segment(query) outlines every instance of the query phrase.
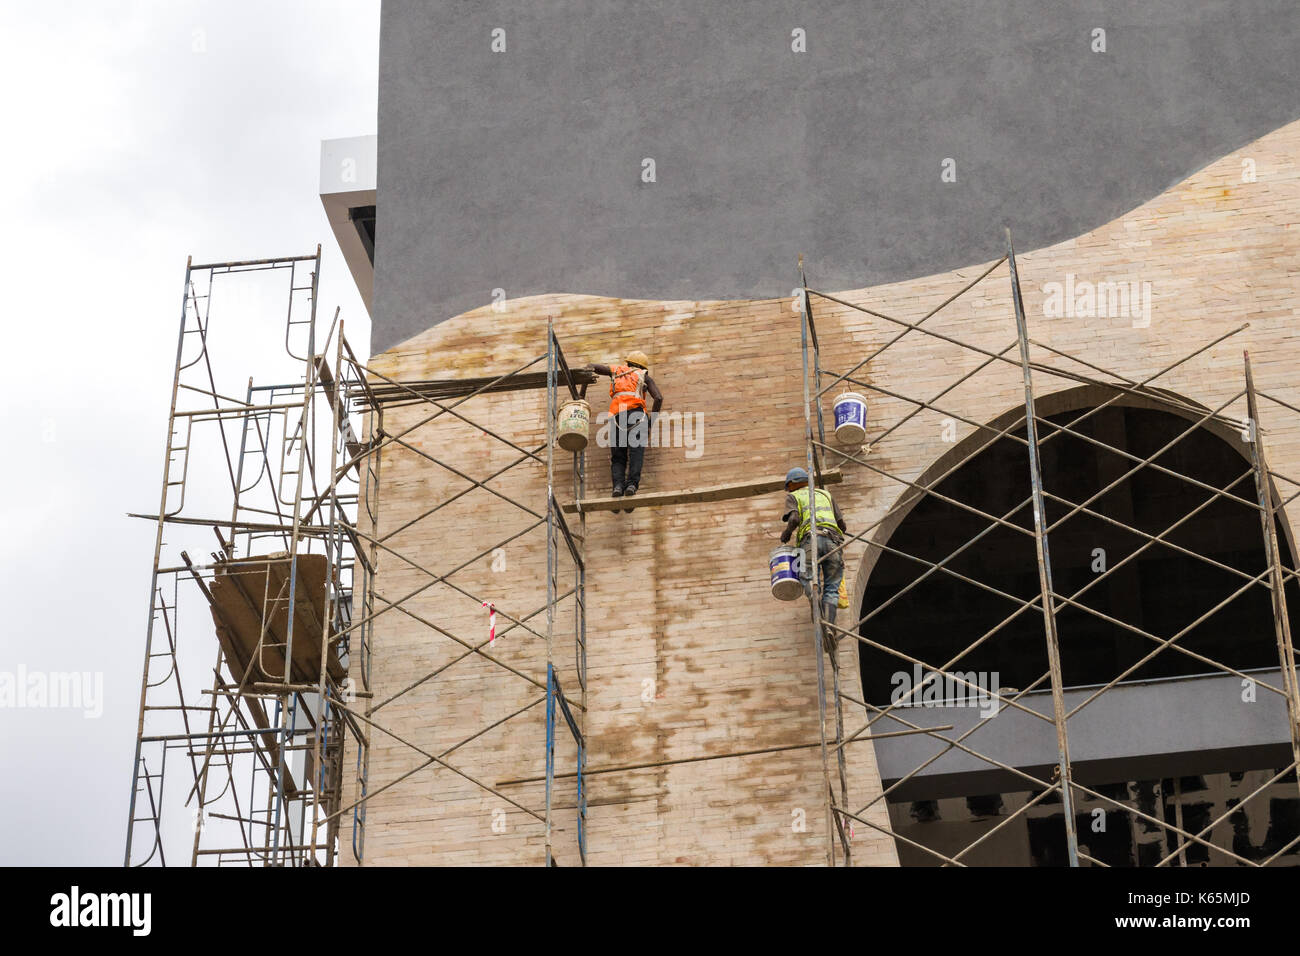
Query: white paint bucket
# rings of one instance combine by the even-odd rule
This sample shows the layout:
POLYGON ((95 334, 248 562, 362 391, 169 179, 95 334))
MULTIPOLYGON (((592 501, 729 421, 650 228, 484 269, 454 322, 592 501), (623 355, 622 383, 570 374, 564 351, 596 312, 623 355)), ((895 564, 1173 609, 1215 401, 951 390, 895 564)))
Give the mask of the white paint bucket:
POLYGON ((833 408, 836 441, 848 445, 861 445, 865 438, 866 430, 867 402, 863 396, 847 390, 836 398, 833 408))
POLYGON ((804 589, 798 573, 803 554, 801 550, 794 547, 784 546, 776 549, 771 553, 769 564, 771 580, 771 592, 778 600, 787 601, 795 600, 804 595, 804 589))
POLYGON ((573 399, 562 404, 559 410, 557 422, 557 443, 562 449, 573 452, 582 452, 587 446, 590 421, 590 406, 584 399, 573 399))

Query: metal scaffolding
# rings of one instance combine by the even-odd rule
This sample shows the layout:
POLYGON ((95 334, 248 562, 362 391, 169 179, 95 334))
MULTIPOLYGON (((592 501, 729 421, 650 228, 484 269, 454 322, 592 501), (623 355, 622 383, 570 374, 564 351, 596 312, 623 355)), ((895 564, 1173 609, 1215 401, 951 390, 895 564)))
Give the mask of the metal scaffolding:
MULTIPOLYGON (((828 804, 827 853, 833 866, 837 833, 844 863, 852 863, 845 828, 851 820, 876 829, 948 865, 966 865, 961 858, 1043 800, 1058 797, 1063 807, 1065 855, 1069 865, 1105 865, 1079 848, 1075 803, 1081 798, 1127 810, 1165 832, 1173 847, 1156 865, 1177 865, 1193 843, 1243 865, 1270 865, 1300 843, 1298 835, 1260 862, 1247 859, 1207 838, 1228 812, 1192 833, 1179 819, 1171 822, 1137 811, 1074 779, 1069 747, 1069 721, 1157 655, 1169 651, 1186 654, 1211 671, 1236 675, 1285 700, 1292 750, 1292 761, 1231 808, 1234 813, 1295 771, 1300 760, 1300 696, 1284 586, 1300 573, 1284 566, 1278 544, 1278 513, 1300 493, 1300 484, 1268 468, 1257 403, 1263 397, 1293 412, 1300 409, 1255 391, 1248 354, 1245 358, 1245 386, 1213 411, 1186 403, 1152 383, 1243 330, 1245 325, 1220 336, 1141 381, 1134 381, 1028 337, 1014 249, 1007 231, 1007 255, 916 321, 908 322, 807 287, 801 276, 807 457, 811 488, 825 465, 855 464, 871 475, 902 486, 902 496, 879 521, 848 536, 836 551, 856 542, 916 563, 925 571, 894 597, 847 626, 826 623, 820 614, 821 567, 817 568, 810 599, 817 647, 823 647, 823 633, 879 651, 959 685, 981 691, 955 670, 964 656, 993 639, 1023 613, 1041 612, 1049 669, 1022 690, 991 689, 999 715, 1012 708, 1052 726, 1059 759, 1051 779, 1042 779, 976 749, 969 739, 994 721, 983 721, 956 737, 909 721, 907 705, 922 689, 920 683, 884 708, 842 693, 834 650, 828 646, 834 680, 835 734, 827 739, 824 666, 817 664, 823 735, 823 766, 828 804), (865 814, 945 754, 957 750, 1019 779, 1036 796, 958 852, 944 853, 870 821, 865 814), (1173 635, 1159 636, 1081 602, 1085 594, 1157 544, 1231 572, 1244 582, 1197 620, 1173 635), (1010 614, 947 661, 924 661, 868 635, 868 624, 893 601, 933 575, 945 575, 1006 599, 1010 614), (1241 595, 1261 587, 1270 591, 1282 687, 1178 645, 1193 628, 1241 595), (1057 617, 1069 610, 1093 615, 1154 645, 1148 654, 1069 710, 1065 702, 1057 617), (865 735, 885 719, 943 743, 942 749, 857 809, 848 806, 843 747, 865 735), (1167 536, 1212 502, 1225 498, 1258 512, 1268 568, 1255 576, 1169 542, 1167 536), (1073 594, 1061 593, 1053 583, 1049 537, 1076 513, 1099 518, 1144 540, 1140 547, 1073 594), (943 481, 1000 438, 1023 444, 1029 456, 1031 494, 1003 515, 989 514, 937 490, 943 481), (1098 513, 1090 505, 1143 469, 1151 469, 1209 491, 1210 498, 1159 534, 1153 535, 1098 513), (910 420, 927 410, 967 424, 985 438, 937 474, 918 482, 875 464, 875 458, 890 460, 887 441, 910 420), (973 355, 978 363, 929 397, 909 396, 867 380, 862 373, 887 352, 905 349, 908 337, 930 337, 973 355), (949 305, 1007 264, 1016 339, 995 351, 923 325, 949 305), (1078 431, 1080 423, 1129 395, 1178 412, 1193 421, 1179 436, 1145 459, 1078 431), (952 569, 949 563, 997 527, 1032 537, 1038 560, 1039 597, 1028 601, 952 569), (1239 429, 1246 422, 1252 464, 1235 482, 1218 489, 1156 462, 1159 456, 1212 420, 1239 429), (940 561, 892 548, 878 530, 928 496, 987 521, 984 528, 940 561), (1072 501, 1044 486, 1039 449, 1066 434, 1124 458, 1129 470, 1085 501, 1072 501), (813 313, 813 298, 873 317, 899 331, 844 373, 823 369, 813 313), (826 443, 821 400, 843 382, 908 408, 897 420, 873 421, 870 451, 885 448, 883 455, 852 451, 826 443), (998 429, 939 404, 952 392, 998 364, 1017 368, 1024 383, 1023 414, 998 429), (1035 409, 1035 377, 1095 387, 1108 398, 1063 425, 1040 416, 1035 409), (1021 699, 1045 683, 1052 695, 1051 717, 1028 708, 1021 699), (844 704, 862 709, 866 722, 851 734, 843 734, 844 704), (1253 502, 1232 492, 1235 486, 1253 474, 1257 495, 1253 502), (1012 517, 1028 505, 1033 511, 1032 531, 1013 522, 1012 517), (830 754, 839 758, 839 800, 830 784, 830 754), (1048 522, 1048 503, 1066 509, 1063 516, 1048 522), (1275 488, 1279 482, 1298 489, 1284 500, 1275 488), (1245 416, 1229 411, 1245 399, 1245 416)), ((896 356, 895 367, 906 367, 906 356, 896 356)), ((811 552, 816 553, 815 522, 811 552)))
MULTIPOLYGON (((1044 800, 1059 799, 1064 809, 1064 859, 1071 865, 1103 865, 1078 844, 1076 802, 1123 807, 1114 797, 1074 779, 1068 722, 1158 654, 1182 653, 1214 672, 1246 678, 1285 701, 1293 759, 1236 806, 1251 802, 1300 766, 1300 693, 1285 590, 1300 574, 1281 557, 1278 515, 1300 492, 1300 483, 1268 468, 1258 400, 1298 413, 1300 409, 1255 389, 1247 355, 1244 387, 1213 410, 1194 405, 1153 384, 1242 331, 1241 325, 1138 382, 1029 338, 1010 233, 1006 255, 915 322, 904 321, 809 287, 799 260, 804 436, 810 498, 846 465, 903 488, 900 499, 873 525, 849 535, 833 552, 856 543, 923 565, 924 573, 889 602, 939 574, 1005 599, 1008 615, 946 661, 927 661, 874 638, 867 626, 888 604, 866 612, 848 627, 822 619, 822 563, 813 559, 808 591, 819 703, 819 740, 597 769, 587 768, 586 512, 610 505, 587 498, 585 452, 571 452, 571 505, 557 501, 557 415, 563 398, 580 399, 595 378, 589 368, 571 369, 549 320, 544 351, 511 372, 489 378, 401 381, 357 359, 338 317, 318 335, 316 308, 320 255, 187 266, 159 508, 156 536, 125 859, 129 866, 166 863, 165 807, 188 808, 190 863, 303 866, 364 862, 368 802, 428 768, 444 769, 523 813, 541 831, 545 865, 557 865, 557 812, 576 810, 576 862, 587 864, 587 777, 727 757, 816 749, 821 753, 827 865, 853 865, 853 823, 860 823, 951 866, 1044 800), (999 714, 1012 709, 1052 728, 1058 761, 1050 780, 975 749, 970 740, 991 721, 950 736, 951 726, 921 726, 906 707, 921 686, 883 707, 844 691, 837 650, 845 638, 969 688, 957 665, 1025 614, 1041 614, 1048 669, 1022 690, 990 689, 999 714), (869 811, 952 750, 1020 780, 1034 797, 961 850, 943 853, 866 818, 869 811), (1166 547, 1234 574, 1242 583, 1197 620, 1173 635, 1157 635, 1082 602, 1084 595, 1153 547, 1166 547), (214 281, 266 272, 289 280, 283 349, 289 384, 247 385, 243 400, 229 397, 209 351, 214 281), (983 437, 939 473, 917 481, 876 464, 883 456, 831 445, 826 436, 823 399, 843 383, 906 407, 896 420, 873 420, 871 450, 880 448, 923 411, 945 415, 983 437), (490 663, 499 677, 531 686, 528 702, 447 746, 427 749, 398 730, 384 709, 475 660, 490 663), (1258 587, 1270 592, 1281 687, 1178 644, 1208 616, 1258 587), (438 568, 393 538, 470 494, 506 504, 529 523, 449 568, 438 568), (1071 708, 1066 703, 1058 618, 1069 612, 1097 617, 1152 644, 1149 653, 1071 708), (1258 513, 1267 568, 1253 575, 1176 545, 1167 537, 1210 503, 1227 499, 1258 513), (541 705, 545 705, 544 776, 484 782, 450 759, 459 750, 541 705), (987 513, 939 490, 945 480, 999 439, 1023 445, 1029 461, 1029 496, 1002 515, 987 513), (1105 520, 1144 542, 1072 594, 1054 584, 1050 537, 1076 514, 1105 520), (465 570, 538 530, 546 534, 545 600, 535 608, 501 608, 463 583, 465 570), (1156 535, 1102 514, 1092 506, 1108 491, 1147 469, 1201 488, 1209 499, 1156 535), (388 614, 416 622, 421 635, 458 645, 452 657, 379 701, 372 689, 375 621, 388 614), (926 326, 929 320, 1007 265, 1016 338, 997 351, 926 326), (1209 422, 1236 427, 1246 420, 1251 466, 1226 487, 1213 487, 1158 462, 1162 454, 1209 422), (911 396, 866 379, 873 362, 924 337, 973 355, 976 364, 929 397, 911 396), (856 810, 850 803, 848 744, 908 735, 932 737, 943 748, 856 810), (893 547, 880 529, 927 497, 936 499, 984 521, 984 528, 937 562, 893 547), (1179 436, 1145 458, 1079 431, 1079 424, 1123 399, 1140 399, 1191 420, 1179 436), (953 569, 950 562, 997 528, 1033 540, 1039 595, 1030 601, 953 569), (1073 501, 1044 484, 1040 450, 1065 435, 1122 457, 1128 469, 1087 500, 1073 501), (865 314, 899 331, 843 373, 824 369, 813 301, 865 314), (408 520, 380 521, 381 464, 397 454, 461 483, 408 520), (510 463, 478 478, 422 446, 415 433, 436 421, 463 423, 511 454, 510 463), (1023 412, 997 427, 957 412, 944 399, 989 369, 1014 370, 1023 386, 1023 412), (545 390, 545 441, 511 438, 471 416, 474 402, 502 392, 545 390), (453 633, 442 604, 425 613, 416 600, 436 585, 507 623, 486 640, 453 633), (1038 414, 1036 378, 1093 388, 1107 398, 1063 424, 1038 414), (533 673, 496 655, 491 641, 516 630, 545 642, 545 673, 533 673), (381 782, 370 779, 371 739, 379 733, 420 757, 416 765, 381 782), (502 477, 530 466, 545 470, 545 507, 501 490, 502 477), (197 642, 180 638, 181 611, 202 608, 200 631, 218 636, 215 665, 194 658, 197 642), (380 561, 418 577, 420 584, 393 598, 375 586, 380 561), (187 790, 164 789, 169 751, 188 762, 187 790), (545 806, 531 808, 504 788, 545 781, 545 806), (557 651, 562 611, 572 613, 573 661, 557 651), (567 732, 577 750, 573 771, 557 771, 556 750, 567 732), (211 561, 191 559, 193 536, 216 532, 211 561), (1042 687, 1051 693, 1050 717, 1022 700, 1042 687), (575 778, 576 803, 559 806, 555 782, 575 778), (350 860, 338 847, 340 830, 351 816, 350 860), (1233 491, 1249 477, 1256 485, 1253 501, 1233 491), (848 733, 845 704, 866 721, 848 733), (1032 528, 1014 520, 1025 507, 1033 512, 1032 528)), ((1298 836, 1261 861, 1247 859, 1209 838, 1228 813, 1197 829, 1137 811, 1137 816, 1168 835, 1171 847, 1158 865, 1180 865, 1193 844, 1245 865, 1269 865, 1300 843, 1298 836)), ((818 525, 812 521, 807 553, 818 555, 818 525)))
POLYGON ((342 795, 345 740, 364 761, 367 737, 339 702, 357 695, 346 672, 368 670, 368 629, 351 636, 354 598, 371 590, 369 566, 357 547, 355 527, 377 490, 377 472, 354 468, 324 489, 322 483, 359 442, 353 430, 358 415, 346 396, 357 367, 337 313, 323 336, 317 322, 320 247, 314 255, 197 265, 187 261, 158 512, 145 516, 156 528, 124 862, 126 866, 166 865, 168 845, 188 844, 190 864, 332 865, 338 857, 336 808, 342 795), (261 354, 288 383, 257 384, 249 377, 242 400, 226 393, 235 389, 214 340, 234 353, 247 349, 246 330, 231 325, 252 311, 241 306, 261 279, 285 305, 281 359, 261 354), (168 789, 167 756, 177 750, 189 771, 168 789), (198 556, 208 534, 216 535, 210 559, 198 556), (216 633, 215 662, 206 639, 216 633))
MULTIPOLYGON (((362 794, 353 806, 358 806, 431 765, 443 767, 516 808, 544 827, 546 866, 557 865, 553 843, 553 828, 556 732, 561 718, 576 744, 576 848, 580 865, 586 863, 585 718, 587 703, 585 569, 585 515, 572 530, 555 497, 556 424, 560 387, 576 398, 585 393, 590 377, 571 370, 549 322, 545 351, 510 373, 490 378, 435 381, 401 382, 369 366, 357 366, 364 381, 354 390, 358 401, 377 416, 376 439, 363 455, 379 456, 385 448, 402 449, 430 467, 452 473, 469 485, 436 500, 416 518, 381 533, 377 526, 359 535, 377 552, 386 553, 429 580, 395 602, 376 594, 378 607, 366 617, 370 620, 395 610, 418 622, 424 628, 465 648, 460 654, 367 710, 363 719, 368 728, 389 737, 425 758, 422 764, 362 794), (454 665, 473 657, 491 662, 504 675, 539 688, 543 693, 501 719, 490 722, 436 755, 376 722, 374 714, 415 689, 444 676, 454 665), (389 543, 391 538, 471 493, 490 494, 533 520, 522 530, 492 543, 450 570, 437 572, 389 543), (545 702, 545 804, 540 813, 444 759, 455 751, 545 702), (542 528, 547 542, 545 603, 525 613, 510 613, 450 579, 459 572, 542 528), (518 628, 545 642, 545 677, 534 676, 496 657, 488 646, 494 637, 476 643, 456 635, 439 623, 412 610, 412 600, 438 582, 448 586, 461 597, 489 609, 509 622, 493 636, 499 638, 518 628), (508 465, 479 480, 415 444, 408 435, 448 414, 517 454, 508 465), (545 388, 546 440, 541 446, 526 448, 458 409, 473 399, 497 392, 533 389, 545 388), (488 484, 531 462, 546 465, 546 514, 488 484), (572 680, 579 692, 576 703, 566 694, 555 650, 556 612, 567 606, 572 610, 574 650, 572 680), (396 431, 386 430, 382 422, 386 408, 415 408, 417 421, 396 431), (572 566, 572 585, 562 591, 564 555, 572 566), (528 371, 543 361, 547 365, 544 379, 528 371), (545 613, 544 633, 528 622, 545 613)), ((585 490, 585 453, 572 452, 573 494, 580 499, 585 490)))
MULTIPOLYGON (((157 525, 124 865, 167 865, 167 846, 188 842, 191 863, 301 866, 338 865, 341 822, 352 816, 351 861, 363 864, 367 802, 425 767, 444 767, 528 814, 545 828, 545 863, 553 866, 552 824, 556 731, 561 719, 577 745, 577 854, 586 861, 585 722, 586 703, 585 515, 572 530, 553 495, 557 389, 579 396, 591 377, 570 370, 554 331, 548 327, 545 352, 514 373, 470 383, 401 383, 359 361, 337 316, 322 337, 316 323, 320 250, 314 256, 196 265, 187 262, 159 509, 150 519, 157 525), (546 641, 546 674, 531 676, 411 609, 413 599, 437 582, 476 602, 480 599, 449 579, 507 542, 498 542, 454 569, 434 571, 388 543, 392 536, 415 522, 382 532, 379 521, 380 470, 385 451, 401 449, 469 483, 414 520, 418 521, 471 492, 489 493, 538 519, 511 541, 542 527, 547 537, 546 604, 521 615, 497 610, 508 622, 501 634, 518 627, 546 641), (470 657, 484 659, 543 692, 531 703, 435 755, 377 721, 384 707, 470 657), (267 272, 288 278, 282 366, 299 371, 290 384, 248 385, 243 400, 230 397, 210 349, 215 279, 267 272), (452 752, 545 701, 546 804, 542 812, 525 806, 449 762, 452 752), (375 619, 396 610, 465 649, 455 660, 377 703, 371 687, 375 619), (460 419, 520 454, 510 466, 478 481, 412 443, 409 433, 445 415, 460 419), (467 417, 459 406, 489 392, 545 387, 548 441, 530 450, 467 417), (524 462, 546 463, 546 514, 487 485, 524 462), (417 768, 375 785, 370 779, 370 742, 375 732, 392 738, 424 757, 417 768), (420 571, 429 581, 396 601, 375 588, 375 569, 384 556, 420 571), (205 668, 194 656, 200 641, 180 635, 181 611, 206 604, 211 620, 188 626, 217 636, 216 663, 205 668), (554 650, 556 610, 572 598, 575 665, 564 681, 554 650), (218 548, 203 562, 173 540, 201 534, 216 534, 218 548), (420 405, 421 420, 399 430, 385 430, 385 410, 420 405), (190 768, 179 785, 168 786, 167 755, 178 749, 190 768), (572 586, 563 588, 564 554, 572 568, 572 586), (541 633, 529 622, 545 611, 547 628, 541 633), (344 758, 350 748, 353 779, 345 781, 344 758), (572 679, 580 697, 572 702, 563 687, 572 679), (526 371, 544 360, 545 379, 526 371), (170 822, 179 816, 192 836, 170 822), (210 480, 224 472, 228 488, 210 480)), ((572 493, 580 500, 585 490, 585 457, 574 452, 572 493)))

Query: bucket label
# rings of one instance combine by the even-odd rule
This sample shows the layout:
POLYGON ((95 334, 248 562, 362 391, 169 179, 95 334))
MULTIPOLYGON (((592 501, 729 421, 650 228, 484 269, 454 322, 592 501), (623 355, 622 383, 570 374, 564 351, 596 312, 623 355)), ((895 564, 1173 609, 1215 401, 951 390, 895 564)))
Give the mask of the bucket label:
POLYGON ((834 410, 836 425, 851 424, 865 425, 865 404, 856 400, 848 400, 835 403, 834 410))

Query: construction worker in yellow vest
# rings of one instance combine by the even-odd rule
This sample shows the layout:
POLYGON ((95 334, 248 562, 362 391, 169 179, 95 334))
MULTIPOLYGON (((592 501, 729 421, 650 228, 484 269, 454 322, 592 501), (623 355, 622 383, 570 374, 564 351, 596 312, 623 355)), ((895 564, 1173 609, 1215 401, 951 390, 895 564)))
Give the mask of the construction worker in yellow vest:
POLYGON ((809 505, 808 473, 804 468, 794 467, 787 474, 785 484, 786 495, 782 518, 786 523, 780 541, 785 544, 793 535, 804 556, 801 573, 805 580, 805 590, 811 593, 812 564, 807 550, 814 517, 816 522, 818 553, 823 578, 822 611, 823 620, 834 624, 837 610, 840 586, 844 572, 843 551, 836 549, 842 544, 847 525, 838 507, 829 492, 821 488, 815 490, 815 509, 809 505))
POLYGON ((626 497, 636 495, 640 482, 645 449, 650 443, 651 415, 659 412, 664 398, 649 373, 649 358, 643 351, 633 350, 626 356, 626 364, 609 366, 597 364, 592 366, 594 373, 611 377, 610 432, 612 497, 626 497), (647 413, 646 394, 654 400, 653 408, 647 413))

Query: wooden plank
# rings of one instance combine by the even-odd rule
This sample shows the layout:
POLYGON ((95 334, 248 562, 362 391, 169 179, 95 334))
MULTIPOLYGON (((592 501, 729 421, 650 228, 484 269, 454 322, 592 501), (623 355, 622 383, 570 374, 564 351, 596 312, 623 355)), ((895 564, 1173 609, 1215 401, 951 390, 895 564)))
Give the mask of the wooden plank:
MULTIPOLYGON (((714 502, 774 493, 783 490, 785 483, 783 478, 717 485, 704 488, 642 494, 637 494, 631 498, 619 497, 607 497, 586 499, 582 501, 562 504, 562 510, 566 513, 577 513, 580 505, 583 511, 608 511, 647 507, 661 507, 679 504, 714 502)), ((841 470, 830 470, 820 474, 817 481, 817 487, 843 482, 841 470)))
MULTIPOLYGON (((370 391, 377 403, 385 405, 411 404, 424 398, 446 400, 467 396, 483 389, 484 394, 488 393, 547 388, 547 372, 522 372, 507 376, 482 376, 470 378, 433 380, 429 379, 401 381, 400 386, 379 380, 370 381, 370 391)), ((597 382, 597 375, 588 367, 570 367, 569 371, 575 386, 588 386, 597 382)), ((352 395, 361 405, 366 405, 369 397, 358 388, 352 395)), ((564 388, 562 375, 558 383, 564 388)))
MULTIPOLYGON (((287 556, 266 556, 220 563, 210 585, 218 637, 226 651, 232 678, 237 684, 250 661, 254 661, 252 680, 278 682, 286 679, 283 652, 287 637, 287 579, 289 563, 287 556), (266 646, 258 650, 264 618, 267 622, 266 646)), ((319 670, 323 621, 326 614, 325 592, 327 565, 324 554, 303 554, 298 556, 300 573, 294 627, 293 666, 289 679, 295 682, 315 683, 319 670)), ((325 662, 331 679, 340 683, 346 675, 332 647, 325 662)))
MULTIPOLYGON (((334 408, 338 401, 338 388, 325 356, 317 355, 315 362, 319 382, 325 393, 329 403, 331 419, 334 419, 334 408)), ((342 414, 337 422, 349 458, 356 458, 363 448, 356 435, 347 416, 342 414)), ((360 478, 360 461, 354 461, 351 467, 360 478)), ((308 513, 308 521, 319 505, 319 500, 308 513)))

